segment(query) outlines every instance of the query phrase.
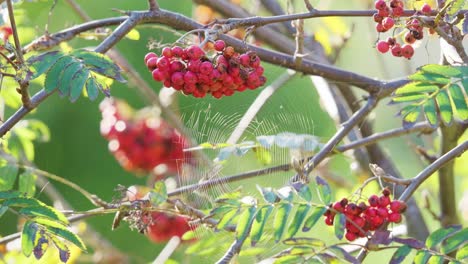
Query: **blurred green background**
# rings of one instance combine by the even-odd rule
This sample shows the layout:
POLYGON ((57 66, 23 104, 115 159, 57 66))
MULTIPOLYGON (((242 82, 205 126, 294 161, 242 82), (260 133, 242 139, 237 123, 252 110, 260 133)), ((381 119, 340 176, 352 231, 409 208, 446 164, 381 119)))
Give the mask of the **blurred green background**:
MULTIPOLYGON (((51 141, 37 145, 35 162, 39 168, 58 175, 78 184, 85 189, 109 201, 116 193, 112 190, 119 184, 127 186, 138 184, 145 185, 145 179, 136 177, 122 169, 107 149, 107 143, 99 132, 100 113, 98 108, 99 100, 92 102, 82 97, 74 104, 54 94, 27 118, 41 119, 50 127, 51 141)), ((373 22, 368 18, 346 18, 341 20, 310 20, 306 22, 306 34, 321 30, 326 41, 335 42, 342 23, 346 29, 354 28, 337 62, 339 67, 381 79, 390 79, 407 75, 420 65, 438 62, 439 54, 436 38, 425 39, 412 61, 379 54, 372 48, 378 36, 373 29, 373 22)), ((298 132, 314 134, 324 142, 334 133, 335 127, 331 119, 322 109, 316 92, 307 76, 298 75, 278 91, 259 113, 259 119, 266 119, 279 113, 303 116, 308 121, 298 128, 298 132)), ((144 236, 130 229, 124 224, 115 231, 111 231, 112 215, 91 218, 86 221, 122 252, 129 255, 132 263, 142 263, 152 261, 164 245, 153 244, 144 236)), ((157 27, 146 26, 138 28, 140 40, 123 39, 116 47, 152 86, 158 92, 162 85, 154 82, 143 64, 143 57, 148 51, 147 44, 150 39, 170 43, 177 39, 175 35, 157 27)), ((228 118, 235 114, 242 115, 261 90, 243 92, 222 100, 206 98, 201 101, 189 97, 179 96, 180 111, 184 114, 204 110, 208 105, 214 112, 220 112, 228 118)), ((410 142, 432 148, 432 137, 407 136, 383 142, 382 145, 406 177, 413 177, 426 165, 412 151, 410 142)), ((21 3, 20 26, 25 27, 20 33, 25 44, 43 34, 52 1, 34 1, 21 3)), ((103 18, 120 15, 111 8, 122 10, 142 10, 148 8, 145 0, 108 0, 90 1, 77 1, 93 19, 103 18)), ((56 32, 83 22, 64 1, 58 1, 50 19, 49 32, 56 32)), ((370 117, 375 124, 376 132, 401 126, 401 121, 393 116, 398 110, 398 106, 387 106, 384 101, 370 117)), ((144 101, 130 84, 113 83, 111 95, 125 100, 136 108, 145 107, 144 101)), ((339 156, 332 160, 328 169, 356 186, 363 179, 353 174, 349 164, 350 158, 339 156)), ((367 9, 371 1, 354 0, 350 1, 310 1, 320 9, 367 9)), ((54 184, 77 211, 91 209, 92 205, 80 194, 60 184, 54 184)), ((160 0, 160 7, 192 16, 192 2, 187 0, 172 1, 160 0)), ((2 218, 0 235, 4 236, 16 231, 15 217, 8 215, 2 218)), ((244 186, 254 186, 254 183, 279 185, 289 178, 277 176, 272 182, 273 175, 262 180, 251 180, 244 186)), ((98 41, 78 38, 66 44, 74 48, 96 46, 98 41)), ((265 65, 269 84, 284 71, 273 65, 265 65)), ((335 241, 329 229, 320 224, 316 230, 325 241, 335 241)), ((434 195, 433 209, 437 210, 435 181, 430 181, 421 188, 428 188, 434 195)), ((467 185, 466 180, 458 176, 459 186, 457 196, 459 201, 467 185)), ((349 195, 352 191, 333 186, 336 198, 349 195)), ((173 258, 188 261, 189 257, 184 256, 182 249, 173 258)), ((241 172, 244 167, 234 166, 226 172, 231 173, 241 172)), ((366 263, 372 263, 382 257, 371 256, 366 263)), ((427 217, 434 229, 439 227, 431 218, 427 217)), ((37 91, 41 86, 34 84, 33 90, 37 91)), ((12 114, 13 109, 8 109, 6 115, 12 114)), ((288 129, 280 126, 279 131, 288 129)), ((45 198, 45 194, 40 194, 40 198, 45 198)), ((289 157, 282 157, 287 162, 289 157)))

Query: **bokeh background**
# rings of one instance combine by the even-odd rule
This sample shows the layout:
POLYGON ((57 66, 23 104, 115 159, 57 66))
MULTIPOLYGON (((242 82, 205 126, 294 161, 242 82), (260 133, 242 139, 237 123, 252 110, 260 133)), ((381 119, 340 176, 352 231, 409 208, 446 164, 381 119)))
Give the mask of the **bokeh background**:
MULTIPOLYGON (((94 103, 82 97, 74 104, 54 94, 35 111, 27 117, 39 119, 46 123, 51 132, 50 142, 37 144, 35 163, 39 168, 58 175, 78 184, 85 189, 109 201, 116 193, 113 188, 120 184, 125 186, 146 184, 146 178, 138 178, 122 169, 107 148, 107 141, 99 134, 99 122, 101 117, 98 106, 102 95, 94 103)), ((391 79, 408 75, 420 65, 439 62, 438 38, 427 37, 417 50, 414 58, 409 61, 378 53, 373 47, 377 38, 372 19, 368 18, 345 18, 341 19, 315 19, 306 21, 306 34, 317 32, 319 38, 326 44, 340 42, 344 32, 350 38, 343 48, 336 64, 342 68, 381 79, 391 79)), ((300 132, 312 134, 320 138, 324 144, 337 128, 320 104, 320 99, 307 76, 298 75, 275 93, 259 114, 259 118, 267 120, 271 116, 279 113, 303 116, 308 121, 299 128, 300 132)), ((145 263, 154 260, 164 245, 152 243, 143 235, 131 230, 124 224, 115 231, 111 231, 112 215, 89 218, 86 222, 101 234, 123 253, 128 255, 132 263, 145 263)), ((148 43, 153 40, 169 44, 179 37, 161 27, 146 25, 138 28, 139 40, 124 39, 117 44, 117 48, 153 88, 157 93, 162 85, 154 82, 143 64, 143 57, 149 51, 148 43)), ((413 152, 413 144, 421 145, 437 151, 437 135, 429 137, 406 136, 381 143, 404 176, 413 177, 426 165, 413 152)), ((209 107, 213 111, 222 113, 228 119, 235 115, 242 115, 261 90, 249 91, 221 100, 206 98, 201 100, 178 95, 178 103, 181 113, 186 115, 209 107)), ((23 43, 27 43, 44 33, 52 1, 26 1, 19 6, 18 16, 23 43)), ((143 0, 76 0, 92 19, 97 19, 120 15, 113 8, 121 10, 145 10, 148 4, 143 0)), ((50 16, 49 32, 56 32, 83 22, 64 1, 58 1, 50 16)), ((388 106, 384 101, 370 117, 377 132, 401 126, 401 121, 395 116, 399 106, 388 106)), ((365 179, 351 169, 349 157, 341 155, 331 160, 327 168, 331 173, 340 177, 350 185, 356 187, 365 179)), ((111 95, 123 99, 135 108, 146 107, 144 101, 130 84, 113 83, 111 95)), ((372 1, 353 0, 349 1, 311 1, 318 9, 368 9, 372 1)), ((62 185, 54 183, 76 210, 86 210, 93 207, 82 195, 62 185)), ((171 1, 159 0, 160 7, 189 16, 193 14, 193 2, 186 0, 171 1)), ((460 201, 467 187, 466 172, 466 154, 457 163, 457 200, 460 201)), ((15 216, 7 214, 1 219, 0 235, 4 236, 17 231, 15 216)), ((77 38, 65 44, 73 48, 92 47, 98 44, 97 40, 77 38)), ((285 70, 274 65, 265 65, 268 85, 285 70)), ((335 241, 331 230, 320 223, 314 233, 329 242, 335 241)), ((181 262, 206 263, 203 259, 189 258, 181 247, 172 258, 181 262)), ((437 211, 437 190, 435 181, 431 180, 421 187, 432 193, 433 209, 437 211)), ((336 198, 351 194, 351 189, 344 189, 337 185, 332 185, 336 198)), ((272 177, 267 180, 279 185, 288 177, 272 177)), ((425 212, 430 228, 437 229, 439 225, 425 212)), ((384 257, 372 255, 366 262, 371 263, 384 257)), ((235 166, 230 173, 239 173, 243 169, 235 166)), ((303 1, 292 1, 302 10, 303 1)), ((36 82, 33 86, 34 92, 41 88, 36 82)), ((47 200, 44 194, 38 194, 39 198, 47 200)), ((288 127, 282 128, 280 123, 279 130, 287 131, 288 127)), ((6 114, 11 114, 14 109, 7 109, 6 114)), ((387 259, 392 252, 385 252, 387 259)), ((247 2, 244 7, 253 8, 247 2)), ((378 189, 374 185, 370 190, 378 189)))

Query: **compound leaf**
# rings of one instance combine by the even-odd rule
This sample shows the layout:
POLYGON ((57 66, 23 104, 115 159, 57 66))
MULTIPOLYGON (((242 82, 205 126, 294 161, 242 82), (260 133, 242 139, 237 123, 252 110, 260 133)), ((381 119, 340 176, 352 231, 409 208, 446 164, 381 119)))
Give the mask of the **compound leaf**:
POLYGON ((330 203, 332 198, 331 195, 331 191, 330 187, 326 181, 322 178, 318 176, 315 177, 320 200, 325 204, 329 204, 330 203))
POLYGON ((346 216, 342 213, 338 213, 335 217, 333 224, 334 224, 334 232, 336 237, 340 240, 342 239, 344 235, 345 229, 346 216))
POLYGON ((292 204, 288 203, 280 203, 278 207, 275 217, 273 225, 275 241, 278 242, 281 238, 284 232, 288 217, 292 207, 292 204))
POLYGON ((110 59, 106 56, 102 54, 95 52, 82 49, 72 51, 72 55, 82 60, 82 61, 90 70, 99 74, 118 81, 123 83, 125 80, 121 75, 119 67, 110 59))
POLYGON ((77 62, 76 61, 73 57, 69 56, 61 56, 63 57, 59 58, 56 62, 50 69, 46 75, 44 86, 45 90, 49 93, 60 87, 61 82, 62 78, 62 75, 66 67, 73 63, 77 62))
POLYGON ((455 111, 455 116, 461 120, 464 121, 468 119, 468 105, 467 105, 465 97, 460 86, 456 84, 451 84, 448 89, 450 94, 450 98, 453 105, 452 106, 455 111))
POLYGON ((446 90, 442 90, 436 95, 436 99, 439 109, 441 118, 444 123, 448 125, 452 122, 453 116, 452 108, 450 100, 448 94, 446 90))
POLYGON ((68 224, 69 223, 67 218, 60 212, 56 210, 52 207, 45 205, 41 206, 35 206, 27 207, 23 208, 18 211, 20 214, 25 215, 31 217, 39 217, 50 218, 48 219, 59 221, 64 224, 68 224))
POLYGON ((288 228, 286 237, 289 238, 293 237, 298 231, 302 225, 310 208, 310 204, 299 204, 299 205, 293 218, 288 228))
POLYGON ((421 251, 418 251, 413 261, 414 261, 415 264, 426 264, 431 256, 431 255, 428 251, 424 250, 419 250, 421 251))
POLYGON ((18 178, 19 185, 18 188, 19 192, 23 193, 26 196, 34 196, 36 189, 36 182, 37 176, 34 174, 28 171, 21 173, 18 178))
POLYGON ((456 67, 444 65, 434 64, 428 64, 421 67, 420 70, 425 71, 423 72, 431 73, 444 76, 449 78, 452 77, 460 77, 462 76, 462 72, 456 67))
POLYGON ((457 251, 456 258, 458 260, 463 260, 467 258, 468 258, 468 244, 464 244, 466 245, 464 246, 457 251))
POLYGON ((99 93, 99 90, 103 88, 102 87, 93 76, 90 76, 86 82, 86 85, 85 83, 87 93, 90 100, 93 101, 96 99, 99 93))
POLYGON ((35 221, 38 225, 39 224, 45 228, 47 232, 51 234, 52 235, 58 236, 74 244, 81 249, 81 250, 86 251, 86 247, 82 240, 75 234, 67 229, 67 227, 62 224, 58 222, 54 221, 44 218, 36 218, 35 221))
POLYGON ((325 242, 319 239, 307 237, 302 237, 298 238, 289 238, 283 241, 283 242, 285 245, 297 246, 301 246, 320 247, 325 247, 325 242))
POLYGON ((257 213, 255 219, 253 222, 251 229, 250 236, 252 246, 256 246, 254 245, 260 240, 264 230, 265 225, 274 207, 271 205, 267 205, 262 207, 257 211, 257 213))
POLYGON ((437 85, 429 84, 422 82, 411 82, 397 89, 394 93, 394 95, 403 95, 417 93, 431 93, 436 92, 439 88, 437 85))
POLYGON ((36 234, 38 233, 38 226, 33 222, 29 220, 30 221, 26 221, 23 227, 22 233, 21 236, 21 243, 22 251, 25 256, 29 257, 33 251, 36 238, 36 234))
POLYGON ((430 99, 431 100, 427 100, 425 104, 423 106, 424 112, 426 119, 432 126, 436 126, 438 122, 437 114, 436 105, 434 100, 430 99))
POLYGON ((315 207, 312 212, 306 220, 303 227, 302 231, 305 232, 309 231, 317 222, 323 215, 327 209, 324 207, 315 207))
POLYGON ((31 80, 36 78, 38 77, 49 70, 57 61, 60 58, 64 55, 61 51, 49 51, 51 52, 47 52, 34 56, 31 57, 26 61, 30 68, 33 72, 33 75, 31 76, 31 80))
MULTIPOLYGON (((10 190, 13 188, 18 172, 18 168, 17 166, 5 164, 6 165, 1 166, 0 169, 0 191, 5 191, 10 190)), ((0 195, 0 199, 2 199, 1 197, 0 195)))
POLYGON ((399 247, 392 256, 392 257, 389 263, 392 264, 398 264, 403 262, 403 261, 411 251, 413 249, 407 245, 402 245, 404 246, 399 247))
POLYGON ((430 234, 428 238, 426 240, 426 245, 428 248, 432 248, 438 245, 439 244, 448 237, 461 229, 461 226, 457 225, 453 226, 450 226, 446 228, 442 228, 437 230, 430 234))
POLYGON ((70 87, 70 102, 74 102, 78 99, 81 94, 85 84, 89 76, 89 70, 85 69, 81 69, 74 74, 71 80, 70 87))
POLYGON ((252 205, 247 208, 240 214, 239 219, 237 222, 236 233, 236 238, 239 240, 244 240, 245 238, 249 233, 254 219, 255 219, 256 209, 257 209, 255 205, 252 205))
POLYGON ((447 238, 443 244, 442 243, 441 252, 445 254, 446 254, 450 253, 458 248, 463 244, 467 242, 468 234, 468 228, 464 228, 464 229, 457 233, 447 238))

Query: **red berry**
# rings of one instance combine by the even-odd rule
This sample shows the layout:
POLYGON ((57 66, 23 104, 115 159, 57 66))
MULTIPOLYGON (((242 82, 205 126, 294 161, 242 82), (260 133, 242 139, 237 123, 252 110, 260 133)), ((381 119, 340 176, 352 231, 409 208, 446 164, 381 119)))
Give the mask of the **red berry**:
POLYGON ((390 203, 390 208, 392 211, 393 212, 399 213, 403 212, 406 208, 406 204, 403 202, 396 200, 395 200, 390 203))
POLYGON ((388 30, 380 23, 377 23, 376 26, 376 31, 378 32, 382 32, 380 33, 385 32, 388 30))
POLYGON ((202 62, 199 60, 190 60, 187 66, 187 69, 190 71, 195 72, 193 73, 198 73, 200 68, 200 66, 202 62))
POLYGON ((384 207, 388 206, 390 203, 390 198, 387 196, 383 196, 385 195, 379 197, 379 207, 383 208, 384 207))
POLYGON ((393 213, 388 216, 388 221, 391 222, 396 223, 400 223, 402 219, 401 214, 399 213, 393 213))
POLYGON ((168 69, 170 65, 170 62, 168 58, 164 57, 160 57, 159 59, 158 57, 157 63, 157 67, 161 70, 163 71, 168 69))
POLYGON ((175 46, 171 48, 172 55, 176 57, 182 57, 182 55, 184 52, 183 48, 182 48, 179 46, 175 46))
POLYGON ((377 215, 377 210, 374 208, 369 208, 364 212, 365 214, 366 215, 370 217, 373 217, 377 215))
POLYGON ((396 57, 401 57, 402 55, 402 50, 400 44, 396 43, 391 49, 392 55, 396 57))
POLYGON ((386 16, 387 18, 390 14, 390 10, 391 11, 389 7, 385 7, 384 9, 378 10, 378 15, 385 18, 386 16))
POLYGON ((173 54, 172 53, 171 48, 167 47, 164 47, 162 50, 162 55, 168 58, 172 57, 173 54))
POLYGON ((333 205, 333 209, 340 213, 344 211, 344 208, 340 202, 335 202, 333 205))
POLYGON ((354 203, 349 203, 345 208, 345 213, 351 215, 357 215, 358 213, 358 206, 354 203))
POLYGON ((412 46, 408 44, 402 46, 402 56, 408 59, 410 59, 414 54, 414 50, 412 46))
POLYGON ((408 32, 406 33, 404 38, 406 43, 411 44, 413 44, 416 40, 412 34, 410 33, 412 32, 408 32))
POLYGON ((240 64, 247 67, 248 65, 249 67, 250 61, 250 56, 247 54, 242 54, 241 56, 240 54, 239 61, 240 59, 240 64))
POLYGON ((382 23, 383 27, 387 30, 391 29, 394 25, 395 23, 393 19, 394 18, 388 17, 387 17, 383 19, 382 23))
POLYGON ((404 10, 403 7, 398 7, 400 6, 393 8, 392 11, 392 15, 395 17, 399 17, 403 15, 404 14, 404 10))
POLYGON ((154 80, 160 82, 164 80, 164 74, 158 69, 156 69, 152 71, 152 76, 154 80))
POLYGON ((184 82, 187 84, 195 84, 197 81, 197 75, 194 73, 190 71, 187 71, 184 75, 184 82))
POLYGON ((388 217, 388 210, 385 208, 380 208, 378 209, 377 210, 377 215, 378 215, 385 219, 386 218, 388 217))
POLYGON ((201 74, 209 75, 213 70, 213 66, 211 62, 209 61, 205 61, 200 64, 199 70, 201 74))
POLYGON ((158 58, 158 57, 155 53, 151 52, 149 53, 148 53, 145 55, 144 60, 145 64, 147 64, 147 61, 151 58, 158 58))
POLYGON ((378 0, 376 1, 375 1, 374 5, 377 10, 381 10, 386 8, 387 6, 385 1, 383 0, 378 0))
POLYGON ((379 198, 377 195, 371 195, 368 199, 368 201, 371 207, 376 207, 378 206, 378 202, 379 198))
POLYGON ((427 15, 431 13, 432 11, 432 9, 430 5, 426 3, 422 6, 421 10, 423 13, 427 15))
POLYGON ((389 195, 390 197, 391 193, 390 189, 388 189, 387 187, 383 189, 382 192, 383 195, 388 197, 389 195))
POLYGON ((183 85, 184 83, 184 76, 182 72, 174 72, 171 76, 171 81, 173 84, 174 85, 183 85))
POLYGON ((382 40, 378 42, 377 46, 377 50, 382 53, 387 53, 390 48, 390 46, 388 42, 382 40))
POLYGON ((231 46, 227 46, 223 52, 224 57, 229 58, 230 58, 234 55, 235 51, 233 47, 231 46))
POLYGON ((156 57, 153 57, 149 58, 146 62, 146 64, 149 70, 151 71, 157 68, 157 62, 158 58, 156 57))
POLYGON ((198 46, 194 45, 191 46, 186 49, 187 56, 191 59, 193 60, 197 60, 199 59, 204 55, 204 51, 198 46))
POLYGON ((376 12, 373 16, 374 21, 377 23, 381 23, 383 19, 384 18, 377 13, 376 12))
POLYGON ((172 72, 181 71, 185 69, 185 65, 181 62, 177 60, 170 62, 170 71, 172 72))
POLYGON ((391 8, 395 8, 399 7, 403 8, 404 5, 402 1, 400 0, 393 0, 390 2, 390 6, 391 8))
POLYGON ((357 237, 358 236, 354 233, 350 232, 346 232, 345 237, 348 241, 354 241, 357 237))
POLYGON ((223 51, 225 47, 225 42, 222 40, 218 40, 216 41, 215 41, 214 45, 214 49, 217 51, 223 51))

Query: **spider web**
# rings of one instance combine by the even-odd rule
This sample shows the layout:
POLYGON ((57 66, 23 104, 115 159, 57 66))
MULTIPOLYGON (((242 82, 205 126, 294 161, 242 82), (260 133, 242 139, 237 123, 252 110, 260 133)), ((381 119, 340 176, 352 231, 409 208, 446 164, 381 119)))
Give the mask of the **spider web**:
MULTIPOLYGON (((257 184, 264 187, 280 188, 286 185, 295 172, 294 170, 273 172, 259 176, 239 181, 229 181, 230 176, 284 164, 294 164, 299 166, 298 161, 312 153, 301 148, 289 148, 277 143, 267 149, 270 159, 267 165, 252 148, 242 155, 230 155, 220 162, 220 153, 224 149, 219 147, 198 149, 187 152, 179 173, 178 184, 179 188, 189 188, 180 192, 180 196, 183 201, 191 206, 207 212, 215 206, 214 200, 218 197, 234 191, 240 189, 243 196, 254 196, 260 203, 264 203, 256 187, 257 184), (207 181, 216 181, 216 184, 199 184, 207 181), (191 188, 198 183, 199 187, 191 188)), ((193 109, 190 113, 183 115, 182 120, 191 131, 191 137, 199 144, 206 143, 215 146, 228 142, 230 135, 237 127, 244 113, 238 112, 249 105, 238 106, 231 111, 224 108, 226 114, 216 111, 216 106, 207 101, 188 106, 193 109)), ((273 136, 277 138, 281 135, 314 135, 314 122, 300 110, 281 106, 272 108, 264 107, 244 130, 243 134, 236 143, 240 145, 247 142, 258 142, 258 136, 273 136)), ((195 237, 203 243, 204 252, 190 252, 201 256, 210 254, 210 261, 218 258, 226 252, 227 248, 235 239, 234 234, 223 230, 217 231, 199 225, 195 230, 195 237), (211 248, 216 248, 216 254, 214 254, 211 248)), ((259 256, 272 256, 281 249, 283 245, 273 243, 273 230, 266 228, 261 240, 256 247, 264 248, 263 252, 255 256, 242 257, 246 263, 257 262, 259 256)), ((250 248, 247 242, 244 248, 250 248)), ((269 220, 274 218, 274 211, 269 220)))

